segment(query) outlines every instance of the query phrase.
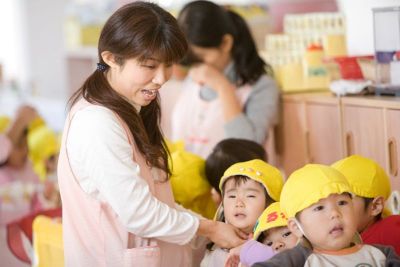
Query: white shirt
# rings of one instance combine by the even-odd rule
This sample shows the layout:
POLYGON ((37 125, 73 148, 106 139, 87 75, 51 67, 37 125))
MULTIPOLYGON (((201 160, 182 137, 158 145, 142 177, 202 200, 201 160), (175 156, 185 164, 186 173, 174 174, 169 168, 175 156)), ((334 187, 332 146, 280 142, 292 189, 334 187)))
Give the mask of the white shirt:
POLYGON ((194 237, 199 225, 199 219, 193 215, 186 212, 178 211, 155 198, 151 193, 147 184, 139 175, 139 165, 133 161, 133 152, 124 129, 113 112, 103 106, 89 106, 77 112, 71 122, 68 137, 66 144, 71 168, 80 185, 85 192, 100 200, 108 203, 119 217, 128 230, 136 235, 147 238, 156 238, 167 242, 179 244, 186 244, 194 237))

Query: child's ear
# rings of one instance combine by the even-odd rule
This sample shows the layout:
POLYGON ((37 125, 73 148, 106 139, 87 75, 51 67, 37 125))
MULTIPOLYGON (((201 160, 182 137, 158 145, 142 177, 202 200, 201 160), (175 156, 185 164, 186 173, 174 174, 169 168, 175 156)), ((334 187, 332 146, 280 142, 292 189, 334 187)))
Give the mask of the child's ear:
POLYGON ((288 228, 293 234, 299 238, 301 238, 303 235, 302 231, 300 230, 298 225, 297 224, 295 219, 293 218, 292 218, 288 220, 288 228))
POLYGON ((118 66, 117 62, 116 62, 114 54, 109 51, 103 51, 101 54, 101 56, 103 60, 106 64, 112 68, 116 67, 117 66, 118 66))
POLYGON ((373 199, 372 203, 370 204, 371 206, 370 211, 371 215, 375 217, 376 216, 383 212, 384 207, 385 205, 385 201, 383 197, 381 196, 373 199))

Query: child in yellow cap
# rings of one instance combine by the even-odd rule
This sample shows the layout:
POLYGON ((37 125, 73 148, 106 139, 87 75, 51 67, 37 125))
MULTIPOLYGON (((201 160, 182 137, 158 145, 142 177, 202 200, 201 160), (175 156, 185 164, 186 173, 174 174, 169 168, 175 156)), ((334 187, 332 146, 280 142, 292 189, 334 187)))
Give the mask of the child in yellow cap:
POLYGON ((390 215, 389 211, 385 209, 385 202, 391 194, 391 188, 389 178, 381 166, 371 159, 357 155, 353 155, 337 162, 331 166, 342 173, 347 179, 354 193, 353 202, 355 212, 358 219, 358 231, 361 235, 363 242, 369 244, 380 244, 393 246, 400 256, 400 215, 385 216, 390 215))
POLYGON ((258 143, 251 140, 235 138, 227 138, 217 143, 208 157, 207 156, 205 170, 206 176, 209 182, 212 187, 211 191, 214 202, 218 205, 221 203, 222 199, 221 193, 219 187, 220 180, 227 168, 236 163, 256 159, 260 159, 267 162, 267 154, 263 146, 258 143))
POLYGON ((237 248, 231 249, 229 255, 226 265, 231 266, 236 266, 235 261, 238 263, 240 254, 240 266, 250 266, 255 263, 267 260, 276 254, 288 249, 295 247, 299 239, 289 229, 287 225, 288 222, 287 217, 281 210, 279 202, 275 202, 266 208, 255 224, 253 239, 248 241, 243 245, 237 248))
MULTIPOLYGON (((216 216, 216 220, 225 222, 246 233, 251 234, 257 220, 264 210, 267 207, 272 203, 279 200, 279 196, 283 185, 283 178, 279 170, 263 161, 257 159, 249 161, 237 163, 229 167, 225 172, 220 181, 219 187, 221 191, 223 200, 216 216)), ((228 251, 222 249, 211 244, 200 266, 215 267, 224 266, 228 251)))
POLYGON ((314 164, 309 164, 291 174, 282 190, 280 202, 282 210, 288 217, 288 226, 291 231, 302 240, 296 247, 278 254, 267 261, 253 265, 254 267, 277 266, 291 267, 296 266, 316 266, 320 267, 331 266, 400 266, 400 259, 392 248, 375 245, 356 244, 355 239, 357 235, 357 221, 354 213, 350 186, 346 179, 340 172, 329 166, 314 164))

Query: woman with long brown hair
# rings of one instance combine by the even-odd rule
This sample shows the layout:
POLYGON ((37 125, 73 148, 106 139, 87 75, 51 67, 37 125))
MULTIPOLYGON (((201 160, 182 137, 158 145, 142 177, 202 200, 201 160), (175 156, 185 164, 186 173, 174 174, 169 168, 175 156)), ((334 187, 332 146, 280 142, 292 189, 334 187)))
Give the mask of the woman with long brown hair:
POLYGON ((176 209, 168 178, 170 173, 167 162, 168 151, 159 127, 160 109, 158 98, 158 90, 170 77, 172 64, 181 60, 187 49, 187 43, 174 18, 155 4, 138 1, 124 6, 118 10, 108 19, 101 33, 98 46, 99 63, 97 68, 71 99, 71 108, 64 129, 58 169, 59 182, 63 208, 63 232, 66 266, 190 266, 190 256, 184 253, 184 245, 189 243, 195 235, 205 236, 224 247, 233 247, 241 243, 244 236, 226 224, 200 219, 188 212, 176 209))

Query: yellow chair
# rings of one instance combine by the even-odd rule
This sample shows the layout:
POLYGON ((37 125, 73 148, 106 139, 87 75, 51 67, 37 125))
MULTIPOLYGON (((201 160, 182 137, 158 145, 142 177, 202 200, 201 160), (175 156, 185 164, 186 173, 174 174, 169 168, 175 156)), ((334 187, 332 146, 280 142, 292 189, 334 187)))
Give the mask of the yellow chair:
POLYGON ((34 258, 32 266, 35 267, 64 267, 63 239, 62 241, 62 225, 60 221, 46 216, 40 215, 35 218, 33 224, 33 238, 34 258))

